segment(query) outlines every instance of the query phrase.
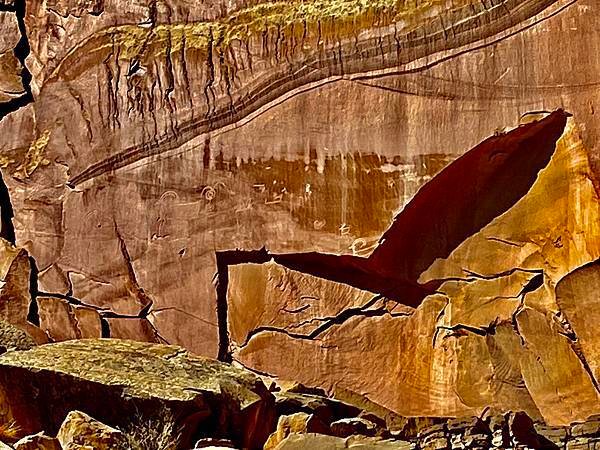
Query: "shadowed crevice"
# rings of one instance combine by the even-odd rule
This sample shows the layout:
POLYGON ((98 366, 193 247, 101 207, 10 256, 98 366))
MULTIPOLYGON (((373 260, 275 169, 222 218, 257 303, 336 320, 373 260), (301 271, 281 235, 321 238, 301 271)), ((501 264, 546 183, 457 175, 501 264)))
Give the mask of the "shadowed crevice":
POLYGON ((14 225, 12 221, 14 217, 14 212, 9 191, 0 171, 0 237, 14 245, 16 244, 16 241, 14 225))
POLYGON ((109 323, 104 317, 100 317, 101 331, 101 337, 104 338, 110 338, 111 336, 110 324, 109 323))
POLYGON ((37 302, 38 290, 38 280, 39 270, 37 264, 35 260, 32 256, 29 256, 30 268, 30 302, 27 320, 31 323, 39 327, 40 325, 39 307, 37 302))
POLYGON ((23 95, 0 104, 0 121, 9 114, 25 106, 33 101, 33 97, 31 89, 31 84, 32 76, 26 65, 26 59, 30 52, 30 46, 28 40, 25 22, 26 4, 26 0, 15 0, 14 5, 0 5, 0 11, 5 11, 14 12, 17 19, 18 28, 21 37, 14 49, 14 53, 22 68, 21 75, 22 85, 25 91, 23 95))

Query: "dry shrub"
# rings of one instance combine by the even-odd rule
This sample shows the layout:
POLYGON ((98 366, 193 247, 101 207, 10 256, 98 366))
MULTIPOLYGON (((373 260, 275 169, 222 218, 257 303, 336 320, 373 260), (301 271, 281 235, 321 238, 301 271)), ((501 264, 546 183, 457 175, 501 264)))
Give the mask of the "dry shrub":
POLYGON ((126 437, 126 450, 177 450, 180 436, 180 432, 177 428, 175 418, 170 410, 166 407, 161 407, 154 416, 149 417, 138 414, 134 416, 129 424, 121 428, 126 437))

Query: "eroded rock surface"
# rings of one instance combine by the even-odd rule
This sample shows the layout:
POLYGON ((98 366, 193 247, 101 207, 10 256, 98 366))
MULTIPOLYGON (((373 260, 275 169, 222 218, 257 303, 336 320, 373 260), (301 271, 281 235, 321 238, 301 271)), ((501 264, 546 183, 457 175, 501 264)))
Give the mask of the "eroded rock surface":
MULTIPOLYGON (((443 2, 423 3, 414 9, 392 2, 350 12, 343 3, 325 7, 291 5, 262 7, 237 3, 193 6, 186 2, 129 3, 126 10, 112 2, 31 2, 27 2, 26 29, 31 50, 27 60, 36 102, 3 118, 2 154, 7 156, 5 176, 14 206, 17 239, 37 261, 41 291, 66 295, 91 306, 130 316, 141 315, 140 320, 104 322, 104 330, 118 336, 178 343, 205 355, 218 355, 218 329, 212 280, 217 268, 214 251, 267 248, 278 253, 315 251, 368 256, 394 216, 423 183, 467 149, 530 110, 552 110, 561 105, 574 114, 590 153, 595 149, 593 73, 598 73, 598 61, 590 46, 597 38, 595 4, 529 1, 516 9, 516 3, 447 5, 443 2), (258 85, 269 86, 295 67, 308 67, 308 57, 323 65, 321 69, 299 73, 290 86, 281 84, 262 95, 258 85), (97 168, 128 165, 80 184, 97 168), (266 20, 267 36, 254 30, 256 17, 266 20), (582 71, 567 70, 569 58, 583 62, 582 71), (316 25, 327 11, 335 13, 331 24, 316 25), (366 78, 343 78, 356 70, 369 74, 366 78), (307 14, 307 33, 299 35, 303 14, 307 14), (447 12, 430 20, 428 9, 447 12), (216 131, 202 134, 202 123, 216 131), (221 113, 236 104, 233 116, 221 113), (252 24, 237 41, 244 24, 252 24), (321 76, 328 83, 313 86, 321 76)), ((97 336, 96 325, 81 335, 97 336)))
POLYGON ((420 283, 436 282, 438 293, 427 297, 415 310, 395 301, 268 263, 263 265, 233 265, 229 270, 229 320, 234 358, 258 370, 328 389, 339 386, 349 389, 406 416, 432 415, 437 416, 479 414, 491 406, 504 410, 524 410, 532 417, 563 426, 600 412, 598 377, 587 360, 595 357, 589 342, 579 341, 559 303, 582 306, 577 299, 588 291, 582 286, 575 292, 567 280, 577 276, 580 264, 598 258, 600 252, 598 234, 598 207, 589 161, 575 125, 570 120, 547 167, 542 170, 530 190, 515 205, 459 245, 446 259, 439 258, 419 278, 420 283), (246 304, 251 304, 260 314, 242 315, 246 304), (556 283, 562 284, 565 300, 557 301, 556 283), (256 292, 256 296, 247 297, 244 292, 256 292))
MULTIPOLYGON (((14 419, 25 432, 45 431, 55 434, 68 413, 79 410, 111 426, 124 426, 139 414, 143 420, 151 419, 162 406, 171 410, 179 426, 183 427, 181 446, 191 445, 194 434, 201 433, 202 429, 215 435, 221 433, 233 438, 241 446, 253 448, 263 444, 274 425, 274 401, 262 382, 251 374, 216 361, 191 355, 181 348, 118 340, 76 340, 36 347, 31 350, 5 353, 0 360, 0 385, 2 389, 2 416, 5 422, 14 419)), ((73 433, 77 434, 78 422, 86 418, 70 417, 59 432, 59 439, 66 442, 73 433)), ((74 441, 82 446, 87 443, 74 441)))
MULTIPOLYGON (((491 408, 525 411, 532 419, 565 426, 598 412, 598 354, 594 328, 597 306, 588 287, 596 286, 594 263, 600 256, 598 232, 599 145, 598 94, 600 5, 594 0, 576 0, 382 2, 326 1, 268 3, 176 0, 141 2, 58 0, 0 0, 0 162, 6 187, 0 186, 2 225, 0 312, 4 320, 41 342, 106 336, 182 345, 199 354, 237 360, 252 369, 335 391, 354 392, 393 414, 412 416, 470 416, 491 408), (560 107, 573 114, 559 142, 538 136, 525 144, 541 157, 535 170, 523 170, 531 160, 519 159, 483 181, 468 163, 447 189, 432 178, 465 152, 495 133, 487 144, 505 143, 504 127, 539 118, 560 107), (436 201, 430 211, 418 210, 398 240, 388 232, 399 212, 421 201, 429 193, 436 201), (356 261, 371 260, 366 272, 356 261)), ((487 157, 499 165, 508 155, 488 147, 487 157)))

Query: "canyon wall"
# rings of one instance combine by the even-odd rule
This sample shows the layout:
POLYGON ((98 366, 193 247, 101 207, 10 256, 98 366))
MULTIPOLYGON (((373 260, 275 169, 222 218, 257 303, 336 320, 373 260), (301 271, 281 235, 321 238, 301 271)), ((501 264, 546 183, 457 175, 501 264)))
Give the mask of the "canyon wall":
POLYGON ((76 0, 0 1, 0 163, 5 186, 0 191, 3 247, 0 316, 30 333, 39 342, 92 337, 117 337, 182 345, 195 353, 235 361, 257 371, 337 391, 351 391, 404 415, 452 416, 478 414, 488 408, 521 410, 556 425, 567 424, 598 412, 600 364, 593 322, 600 308, 594 295, 600 246, 598 230, 599 146, 600 3, 596 0, 377 1, 231 2, 76 0), (513 136, 545 122, 560 108, 570 114, 552 140, 544 132, 514 145, 513 136), (440 179, 483 141, 501 150, 460 169, 442 185, 440 179), (396 248, 391 231, 419 201, 417 191, 425 198, 412 223, 397 234, 401 251, 375 257, 378 247, 396 248), (490 169, 484 184, 480 173, 504 160, 503 145, 521 150, 502 173, 490 169), (544 148, 548 159, 531 162, 544 148), (468 216, 469 227, 451 227, 468 216))

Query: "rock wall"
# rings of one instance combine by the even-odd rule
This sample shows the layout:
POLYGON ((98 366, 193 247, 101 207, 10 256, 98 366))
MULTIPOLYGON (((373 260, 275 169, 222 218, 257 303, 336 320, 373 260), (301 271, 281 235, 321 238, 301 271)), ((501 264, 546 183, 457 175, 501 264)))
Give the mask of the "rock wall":
MULTIPOLYGON (((404 415, 473 415, 488 407, 521 410, 559 426, 597 414, 600 372, 592 318, 598 309, 593 294, 598 253, 598 75, 600 71, 600 6, 596 0, 577 0, 378 2, 193 2, 182 0, 135 2, 61 0, 0 2, 0 163, 8 193, 0 196, 4 245, 0 314, 41 342, 105 336, 179 344, 199 354, 236 360, 256 370, 331 389, 349 389, 404 415), (368 271, 363 284, 335 281, 321 269, 301 268, 285 255, 312 252, 366 259, 416 192, 452 162, 491 135, 501 139, 506 130, 540 118, 559 107, 572 114, 547 166, 533 173, 536 182, 479 226, 448 246, 444 219, 452 210, 437 193, 439 207, 422 216, 421 232, 412 237, 414 250, 442 247, 451 250, 410 273, 385 274, 383 282, 368 271), (429 286, 417 302, 404 305, 386 291, 377 299, 368 281, 382 287, 429 286)), ((478 189, 476 172, 450 186, 455 194, 478 189)), ((460 215, 474 217, 487 206, 472 200, 460 215)), ((495 192, 512 181, 504 177, 484 190, 495 192)), ((523 175, 516 164, 510 173, 516 186, 523 175)), ((363 268, 346 262, 338 267, 355 271, 363 268)))

